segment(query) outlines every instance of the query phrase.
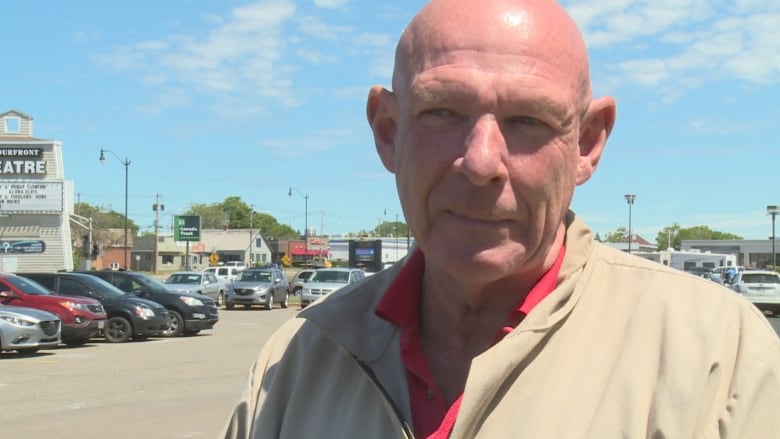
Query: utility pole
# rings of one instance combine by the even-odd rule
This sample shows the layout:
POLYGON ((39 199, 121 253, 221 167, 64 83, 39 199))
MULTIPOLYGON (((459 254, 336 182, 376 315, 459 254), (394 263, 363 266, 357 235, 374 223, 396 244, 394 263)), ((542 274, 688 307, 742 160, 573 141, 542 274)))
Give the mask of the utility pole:
POLYGON ((156 201, 153 207, 155 214, 155 219, 154 223, 155 231, 154 254, 153 259, 153 270, 155 274, 158 274, 159 243, 159 212, 164 210, 164 205, 159 204, 160 198, 160 194, 156 194, 156 201))

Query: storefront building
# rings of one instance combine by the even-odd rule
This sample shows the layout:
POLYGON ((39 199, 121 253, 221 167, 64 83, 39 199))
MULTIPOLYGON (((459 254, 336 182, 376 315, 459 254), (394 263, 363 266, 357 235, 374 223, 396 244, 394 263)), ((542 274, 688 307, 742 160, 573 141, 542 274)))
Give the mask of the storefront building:
POLYGON ((61 141, 38 139, 33 136, 33 117, 17 110, 11 110, 0 114, 0 272, 51 271, 73 268, 71 229, 69 219, 73 206, 73 182, 65 180, 61 141))

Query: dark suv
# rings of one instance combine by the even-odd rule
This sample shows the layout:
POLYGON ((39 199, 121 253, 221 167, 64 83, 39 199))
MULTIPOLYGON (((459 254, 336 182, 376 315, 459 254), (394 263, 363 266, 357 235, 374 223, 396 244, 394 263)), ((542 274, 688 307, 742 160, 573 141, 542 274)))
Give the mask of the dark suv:
POLYGON ((82 272, 105 280, 122 290, 156 302, 167 308, 171 318, 170 327, 166 335, 172 336, 196 334, 202 330, 212 329, 219 319, 217 305, 214 300, 202 295, 179 293, 170 290, 161 282, 145 273, 129 271, 98 270, 82 272))
POLYGON ((67 272, 57 272, 55 273, 19 273, 19 275, 33 280, 61 295, 88 297, 96 299, 102 303, 108 316, 104 333, 105 339, 110 342, 125 342, 131 338, 143 340, 148 337, 160 335, 168 329, 170 317, 166 309, 158 303, 127 294, 101 279, 81 273, 67 272))
POLYGON ((104 327, 107 317, 102 304, 96 300, 88 298, 79 298, 57 295, 43 286, 32 280, 9 273, 1 273, 0 278, 0 303, 11 306, 23 306, 51 312, 60 317, 62 325, 61 334, 62 342, 70 346, 79 346, 85 344, 93 337, 97 336, 104 327))

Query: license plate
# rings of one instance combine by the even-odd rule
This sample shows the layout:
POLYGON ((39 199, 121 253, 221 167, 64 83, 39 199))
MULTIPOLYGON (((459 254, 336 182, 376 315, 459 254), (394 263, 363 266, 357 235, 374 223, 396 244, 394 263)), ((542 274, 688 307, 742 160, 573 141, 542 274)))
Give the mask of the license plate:
POLYGON ((104 329, 105 323, 105 321, 104 320, 100 320, 99 322, 98 320, 98 329, 104 329))

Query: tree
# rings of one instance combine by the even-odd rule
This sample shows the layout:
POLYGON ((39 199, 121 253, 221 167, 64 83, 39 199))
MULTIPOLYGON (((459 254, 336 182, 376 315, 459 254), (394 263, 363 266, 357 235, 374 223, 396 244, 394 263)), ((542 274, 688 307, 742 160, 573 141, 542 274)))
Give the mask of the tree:
POLYGON ((389 236, 402 237, 406 237, 408 233, 408 226, 406 223, 399 221, 394 221, 390 222, 384 221, 373 229, 372 235, 376 236, 380 236, 384 237, 389 236))
MULTIPOLYGON (((99 248, 103 248, 114 245, 123 245, 123 236, 116 233, 112 233, 109 229, 124 229, 125 225, 125 218, 124 214, 119 213, 106 206, 97 206, 91 205, 85 202, 79 202, 74 204, 76 214, 81 217, 92 218, 93 239, 93 243, 97 244, 99 248)), ((129 218, 127 222, 128 232, 129 236, 136 236, 140 228, 129 218)), ((85 236, 88 232, 78 226, 80 236, 85 236)), ((73 238, 76 239, 78 235, 74 233, 73 238)), ((74 255, 77 253, 74 249, 74 255)))
POLYGON ((628 242, 628 230, 624 227, 619 227, 613 232, 608 232, 604 238, 604 242, 614 243, 623 242, 628 242))
MULTIPOLYGON (((74 205, 77 215, 88 218, 92 218, 93 229, 102 229, 119 228, 123 229, 125 218, 124 214, 115 211, 109 207, 105 206, 97 206, 91 205, 85 202, 79 202, 74 205)), ((128 228, 134 236, 138 232, 139 228, 132 220, 128 219, 128 228)))
POLYGON ((707 225, 700 225, 687 228, 681 228, 676 222, 670 226, 665 227, 657 234, 656 241, 659 249, 666 249, 671 241, 672 248, 680 249, 682 240, 742 240, 742 236, 730 233, 712 230, 707 225))
POLYGON ((276 238, 300 239, 300 234, 290 227, 280 223, 271 215, 255 211, 238 196, 229 196, 221 203, 203 204, 194 204, 183 214, 201 216, 201 228, 206 229, 218 229, 224 227, 228 229, 247 229, 252 228, 260 231, 263 237, 267 239, 276 238))

